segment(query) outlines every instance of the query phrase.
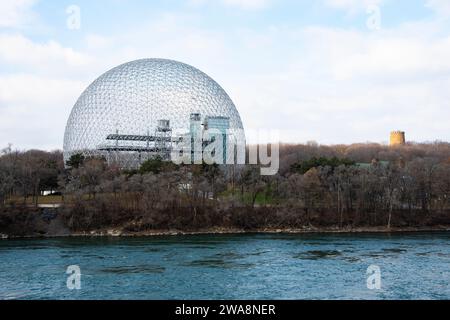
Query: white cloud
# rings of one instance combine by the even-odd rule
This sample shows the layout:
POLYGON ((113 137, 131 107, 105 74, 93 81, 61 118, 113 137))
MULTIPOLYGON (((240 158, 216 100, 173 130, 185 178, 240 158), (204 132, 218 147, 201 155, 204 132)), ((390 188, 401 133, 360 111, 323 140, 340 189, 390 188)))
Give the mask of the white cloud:
POLYGON ((450 56, 450 37, 440 37, 424 38, 416 37, 412 34, 406 36, 390 31, 369 34, 355 31, 333 30, 326 28, 309 28, 304 33, 307 38, 311 49, 325 54, 324 60, 329 62, 328 66, 334 77, 341 79, 356 79, 360 77, 369 77, 376 79, 389 77, 391 80, 408 78, 412 76, 425 78, 444 75, 450 73, 450 60, 446 57, 450 56), (324 50, 324 43, 328 50, 324 50))
POLYGON ((366 11, 370 6, 378 6, 382 5, 385 1, 386 0, 324 0, 325 5, 332 8, 344 10, 351 14, 362 11, 366 11))
POLYGON ((426 0, 426 2, 425 6, 432 9, 433 10, 440 16, 442 16, 446 17, 450 16, 450 1, 448 0, 426 0))
POLYGON ((69 68, 80 68, 89 64, 91 58, 84 54, 78 52, 71 48, 64 47, 54 40, 50 40, 44 43, 37 43, 20 34, 0 34, 0 61, 8 65, 9 67, 14 66, 18 69, 32 69, 36 71, 41 71, 46 73, 63 72, 67 72, 69 68))
POLYGON ((31 11, 31 7, 36 3, 36 0, 2 0, 0 3, 0 27, 21 27, 35 17, 31 11))
POLYGON ((62 148, 62 135, 71 107, 75 102, 84 85, 81 81, 58 78, 53 78, 31 74, 15 74, 13 75, 0 75, 0 145, 11 143, 18 148, 42 148, 49 149, 62 148))
POLYGON ((188 4, 195 6, 201 6, 210 3, 219 3, 219 4, 244 10, 256 10, 266 8, 275 0, 188 0, 188 4))
POLYGON ((244 9, 259 9, 266 8, 271 2, 271 0, 222 0, 222 1, 225 5, 230 6, 236 7, 244 9))
POLYGON ((0 146, 10 142, 19 148, 43 148, 48 149, 61 148, 65 123, 71 108, 86 85, 86 78, 89 78, 89 69, 95 70, 95 61, 86 54, 78 52, 71 48, 66 48, 56 41, 50 40, 43 43, 36 42, 18 33, 12 34, 0 33, 0 64, 1 68, 0 77, 0 146))
POLYGON ((400 128, 406 130, 410 139, 417 141, 441 139, 449 140, 450 132, 445 119, 450 118, 450 93, 447 89, 450 85, 450 37, 443 36, 431 26, 424 28, 420 25, 422 33, 419 37, 413 26, 369 34, 365 32, 325 28, 306 28, 294 32, 283 28, 272 35, 272 43, 270 49, 264 44, 253 49, 255 64, 260 62, 256 52, 270 52, 266 54, 273 57, 280 56, 275 47, 285 52, 283 62, 278 63, 279 70, 262 68, 260 72, 243 72, 235 79, 228 79, 229 90, 244 118, 244 124, 251 128, 268 128, 279 129, 283 140, 293 142, 315 140, 325 143, 345 143, 359 141, 385 141, 391 130, 400 128), (292 47, 285 46, 292 42, 292 47))

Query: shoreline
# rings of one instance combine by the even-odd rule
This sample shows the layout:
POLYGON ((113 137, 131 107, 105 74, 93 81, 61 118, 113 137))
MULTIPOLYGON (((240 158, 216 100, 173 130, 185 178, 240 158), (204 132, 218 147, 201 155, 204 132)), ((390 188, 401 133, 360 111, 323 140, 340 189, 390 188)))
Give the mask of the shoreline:
POLYGON ((417 233, 450 232, 450 226, 437 226, 433 227, 393 227, 389 229, 385 227, 378 227, 340 228, 322 228, 280 229, 259 229, 249 230, 221 228, 216 228, 194 231, 170 230, 157 230, 134 232, 124 232, 118 229, 111 229, 69 233, 65 234, 53 234, 16 236, 12 235, 0 234, 0 240, 29 239, 75 238, 97 238, 95 237, 106 238, 110 237, 117 238, 157 237, 166 236, 180 236, 213 235, 238 235, 261 234, 299 235, 304 234, 372 234, 390 234, 417 233))

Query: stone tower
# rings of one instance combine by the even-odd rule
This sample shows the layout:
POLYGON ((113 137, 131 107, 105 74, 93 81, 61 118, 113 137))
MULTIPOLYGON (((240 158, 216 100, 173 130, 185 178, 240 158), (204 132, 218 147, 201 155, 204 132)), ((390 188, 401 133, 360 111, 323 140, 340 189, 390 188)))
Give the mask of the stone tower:
POLYGON ((395 146, 404 145, 406 144, 405 133, 406 132, 400 131, 392 131, 390 135, 390 146, 395 146))

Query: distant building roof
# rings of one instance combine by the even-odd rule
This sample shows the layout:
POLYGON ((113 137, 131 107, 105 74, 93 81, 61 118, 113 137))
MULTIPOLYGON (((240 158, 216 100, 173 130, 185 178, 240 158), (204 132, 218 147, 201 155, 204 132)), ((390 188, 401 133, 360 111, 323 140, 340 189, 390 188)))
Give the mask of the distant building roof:
POLYGON ((383 167, 387 167, 390 163, 389 161, 373 161, 370 163, 356 163, 356 166, 367 169, 372 167, 376 165, 379 165, 383 167))

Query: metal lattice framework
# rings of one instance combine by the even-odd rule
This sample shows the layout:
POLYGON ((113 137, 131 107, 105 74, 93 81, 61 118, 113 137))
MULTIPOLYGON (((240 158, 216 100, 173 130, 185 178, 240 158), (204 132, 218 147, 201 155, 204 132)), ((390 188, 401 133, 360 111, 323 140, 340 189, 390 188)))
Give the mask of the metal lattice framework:
POLYGON ((244 142, 243 127, 238 111, 227 93, 212 79, 204 73, 189 65, 171 60, 159 59, 142 59, 123 64, 107 72, 94 81, 81 95, 72 110, 67 123, 64 139, 64 159, 67 160, 72 154, 82 153, 86 156, 95 156, 102 155, 111 158, 110 151, 121 152, 112 158, 126 160, 125 167, 132 167, 142 160, 142 152, 152 153, 156 148, 148 145, 149 141, 165 141, 169 138, 158 129, 158 123, 170 123, 170 132, 189 132, 190 113, 200 113, 203 119, 208 116, 221 116, 230 118, 230 130, 236 130, 237 139, 244 142))

